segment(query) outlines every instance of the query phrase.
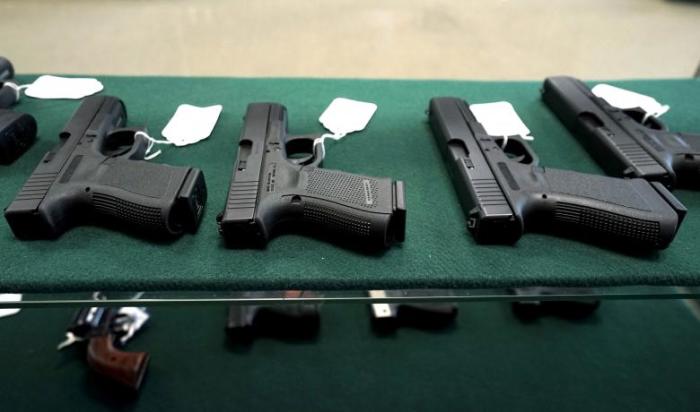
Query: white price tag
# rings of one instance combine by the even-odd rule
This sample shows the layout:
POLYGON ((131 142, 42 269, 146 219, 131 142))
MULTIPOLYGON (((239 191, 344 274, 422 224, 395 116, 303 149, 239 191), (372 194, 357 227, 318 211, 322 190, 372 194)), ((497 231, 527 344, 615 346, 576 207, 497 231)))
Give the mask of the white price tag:
POLYGON ((167 140, 178 146, 184 146, 198 142, 210 136, 217 122, 222 110, 222 105, 216 105, 205 107, 199 107, 187 104, 181 104, 178 108, 161 133, 167 140))
POLYGON ((598 84, 592 88, 592 92, 597 96, 605 100, 611 105, 621 109, 629 109, 640 108, 646 112, 647 116, 659 117, 669 110, 670 106, 662 104, 652 97, 607 84, 598 84))
POLYGON ((334 135, 342 137, 350 133, 363 130, 371 119, 377 108, 376 104, 343 98, 335 98, 322 114, 319 119, 323 126, 327 129, 334 135))
POLYGON ((487 134, 494 136, 519 136, 526 140, 534 140, 530 135, 530 131, 521 119, 511 104, 505 100, 499 102, 476 104, 471 104, 470 109, 479 123, 483 126, 487 134))
POLYGON ((324 139, 327 138, 338 140, 350 133, 363 130, 372 118, 377 109, 377 105, 373 103, 358 101, 345 98, 335 98, 320 116, 319 121, 331 133, 326 133, 317 138, 313 145, 320 145, 322 150, 322 157, 325 156, 325 149, 323 143, 324 139))
POLYGON ((21 87, 26 88, 25 93, 27 96, 40 99, 79 99, 102 91, 104 87, 101 82, 93 78, 68 78, 49 75, 43 75, 38 78, 31 84, 21 87))
MULTIPOLYGON (((22 295, 20 294, 0 294, 0 302, 16 302, 21 301, 22 295)), ((17 314, 21 310, 18 308, 8 308, 6 309, 0 309, 0 318, 10 316, 17 314)))

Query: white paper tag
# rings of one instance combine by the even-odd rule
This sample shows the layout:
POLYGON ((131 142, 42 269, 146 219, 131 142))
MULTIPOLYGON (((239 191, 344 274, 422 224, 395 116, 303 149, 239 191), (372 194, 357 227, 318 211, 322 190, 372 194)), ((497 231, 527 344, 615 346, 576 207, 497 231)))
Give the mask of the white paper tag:
POLYGON ((38 78, 31 84, 26 86, 25 94, 31 97, 41 99, 79 99, 102 91, 104 87, 101 82, 93 78, 67 78, 48 75, 43 75, 38 78))
POLYGON ((175 113, 164 128, 161 133, 167 140, 178 146, 184 146, 198 142, 210 136, 217 122, 222 110, 222 105, 216 105, 205 107, 199 107, 187 104, 181 104, 177 109, 175 113))
MULTIPOLYGON (((22 295, 20 294, 0 294, 0 302, 16 302, 21 301, 22 295)), ((17 314, 21 310, 18 308, 4 308, 0 310, 0 318, 10 316, 17 314)))
POLYGON ((363 130, 371 119, 377 109, 377 105, 373 103, 358 101, 345 98, 335 98, 322 114, 319 119, 323 126, 330 131, 333 135, 342 137, 350 133, 363 130))
POLYGON ((494 136, 519 136, 525 140, 534 140, 530 135, 530 131, 521 119, 511 104, 505 100, 499 102, 476 104, 471 104, 470 108, 476 119, 484 128, 487 134, 494 136))
POLYGON ((610 85, 606 84, 598 84, 592 88, 592 92, 597 96, 604 99, 611 105, 621 109, 629 109, 640 108, 644 110, 648 116, 659 117, 669 110, 670 106, 662 104, 652 97, 610 85))

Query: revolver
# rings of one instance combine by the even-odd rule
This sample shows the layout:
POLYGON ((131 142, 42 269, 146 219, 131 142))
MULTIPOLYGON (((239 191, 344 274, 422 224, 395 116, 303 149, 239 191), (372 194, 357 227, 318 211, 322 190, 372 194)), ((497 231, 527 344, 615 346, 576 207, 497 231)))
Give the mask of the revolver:
POLYGON ((525 142, 517 136, 509 136, 503 148, 504 139, 488 135, 482 125, 477 121, 466 102, 457 98, 443 97, 430 99, 429 120, 435 140, 443 156, 467 219, 467 228, 479 243, 514 244, 525 231, 547 232, 588 241, 648 250, 666 248, 673 239, 687 210, 662 184, 641 179, 625 179, 587 174, 538 166, 538 158, 525 142))
POLYGON ((148 319, 148 315, 144 308, 128 307, 117 308, 101 307, 87 307, 77 310, 66 332, 66 338, 58 347, 59 351, 73 343, 87 341, 87 363, 93 371, 129 389, 138 390, 144 378, 150 356, 145 352, 125 352, 115 348, 115 344, 121 348, 143 325, 148 319))
POLYGON ((21 113, 8 109, 16 103, 19 97, 19 90, 17 85, 13 82, 14 73, 14 69, 10 61, 4 57, 0 57, 0 164, 10 164, 28 149, 35 140, 37 133, 37 125, 35 119, 30 115, 25 113, 21 113))
POLYGON ((584 83, 575 78, 561 76, 546 78, 542 91, 542 99, 566 127, 573 133, 607 173, 614 176, 643 178, 652 181, 659 182, 671 189, 675 187, 700 188, 700 135, 671 132, 661 121, 639 109, 624 110, 613 106, 603 99, 594 95, 584 83))
POLYGON ((107 96, 93 96, 85 98, 60 134, 60 143, 44 156, 16 197, 5 210, 5 217, 16 237, 21 240, 55 238, 73 226, 88 223, 117 223, 154 237, 177 236, 185 231, 195 232, 200 222, 207 194, 203 173, 199 169, 151 163, 143 160, 149 144, 148 138, 142 135, 143 129, 123 128, 127 117, 125 106, 119 98, 107 96))
POLYGON ((264 247, 274 233, 290 229, 304 231, 323 236, 334 235, 336 239, 351 246, 373 249, 381 249, 404 240, 405 222, 404 182, 323 169, 319 166, 323 159, 321 146, 314 144, 314 136, 289 137, 287 133, 287 112, 284 106, 274 103, 253 103, 248 106, 225 208, 217 218, 220 233, 228 246, 264 247))

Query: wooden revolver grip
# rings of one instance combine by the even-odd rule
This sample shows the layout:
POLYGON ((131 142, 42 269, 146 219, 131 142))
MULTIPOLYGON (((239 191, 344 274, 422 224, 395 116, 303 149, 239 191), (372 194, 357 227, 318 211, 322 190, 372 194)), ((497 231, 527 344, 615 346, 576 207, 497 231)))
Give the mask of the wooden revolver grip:
POLYGON ((111 335, 104 335, 91 338, 88 345, 87 352, 87 363, 94 371, 134 390, 138 390, 144 377, 149 359, 149 354, 145 352, 126 352, 116 349, 113 345, 111 335))

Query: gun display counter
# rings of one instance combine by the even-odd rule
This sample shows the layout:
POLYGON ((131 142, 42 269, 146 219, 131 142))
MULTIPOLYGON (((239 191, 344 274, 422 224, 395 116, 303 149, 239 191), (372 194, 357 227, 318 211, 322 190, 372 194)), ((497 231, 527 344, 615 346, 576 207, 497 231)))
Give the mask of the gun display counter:
MULTIPOLYGON (((185 102, 200 105, 220 103, 225 108, 210 139, 184 148, 167 148, 155 162, 200 168, 207 179, 208 199, 199 231, 173 240, 157 242, 111 228, 84 225, 70 230, 55 240, 18 241, 5 223, 0 230, 2 261, 0 291, 26 293, 23 305, 62 304, 73 305, 91 301, 91 292, 100 290, 117 304, 132 292, 143 292, 143 304, 213 301, 246 301, 244 291, 316 290, 315 299, 353 301, 371 299, 365 291, 382 289, 435 290, 435 294, 417 300, 514 299, 509 289, 539 286, 566 287, 603 297, 685 297, 699 295, 693 287, 700 286, 700 257, 697 253, 696 233, 700 232, 700 191, 675 189, 674 194, 689 210, 674 241, 667 249, 648 253, 623 252, 570 239, 529 232, 513 246, 477 244, 466 229, 465 218, 438 148, 433 140, 425 111, 433 96, 457 96, 474 103, 504 100, 511 102, 536 138, 530 145, 543 166, 603 175, 603 170, 540 100, 541 82, 490 83, 486 82, 353 80, 101 77, 107 95, 119 96, 126 105, 130 126, 146 125, 153 134, 162 129, 178 104, 185 102), (286 105, 290 134, 322 133, 317 116, 338 95, 377 103, 379 109, 365 130, 328 145, 323 167, 368 176, 390 176, 405 183, 406 224, 404 241, 380 253, 368 254, 321 239, 294 234, 274 236, 263 249, 227 249, 217 229, 216 216, 225 203, 245 111, 249 102, 273 101, 286 105)), ((42 101, 25 98, 14 109, 35 115, 39 132, 35 144, 13 164, 0 166, 0 204, 8 205, 42 158, 58 141, 58 134, 77 107, 77 101, 42 101)), ((697 131, 700 126, 697 110, 700 80, 614 81, 618 85, 651 95, 672 106, 662 120, 673 130, 697 131)), ((403 297, 378 298, 385 301, 413 297, 410 292, 403 297)), ((19 76, 20 82, 32 79, 28 76, 19 76)))
MULTIPOLYGON (((598 311, 599 299, 700 298, 700 261, 695 240, 700 227, 700 191, 676 190, 672 193, 689 211, 671 244, 663 250, 620 250, 548 234, 528 233, 512 245, 476 244, 441 154, 463 149, 437 146, 425 113, 432 96, 455 96, 473 103, 509 100, 536 137, 529 147, 544 167, 603 175, 603 171, 540 99, 540 82, 509 83, 430 81, 103 77, 104 94, 124 101, 130 127, 145 126, 156 136, 180 102, 225 107, 211 137, 190 147, 166 147, 149 170, 201 170, 202 177, 195 212, 204 214, 197 231, 170 240, 155 240, 114 225, 71 227, 54 240, 17 240, 7 223, 0 225, 0 293, 23 293, 22 302, 0 301, 0 308, 25 307, 19 315, 0 320, 0 348, 6 373, 2 375, 3 407, 62 410, 115 408, 134 410, 175 409, 192 404, 203 410, 239 409, 302 410, 310 407, 323 410, 454 409, 455 405, 515 409, 599 408, 601 403, 622 407, 634 406, 643 391, 645 408, 691 410, 696 407, 698 352, 693 348, 700 335, 691 305, 672 300, 647 305, 641 302, 605 302, 598 311), (328 171, 324 183, 338 200, 363 203, 374 213, 400 212, 401 231, 389 218, 379 239, 399 240, 382 252, 369 253, 329 239, 288 233, 264 239, 265 247, 243 248, 225 243, 220 228, 234 238, 240 229, 239 214, 216 216, 231 200, 240 176, 244 186, 236 197, 252 214, 246 170, 236 158, 247 107, 250 129, 283 129, 285 111, 290 136, 324 132, 317 117, 337 95, 374 102, 379 110, 364 131, 327 144, 323 168, 352 173, 361 195, 354 200, 336 186, 340 173, 328 171), (372 185, 373 176, 386 176, 383 187, 391 189, 382 209, 372 185), (528 396, 496 396, 523 387, 528 396), (146 331, 124 347, 152 315, 146 331), (319 305, 324 302, 365 303, 352 305, 319 305), (186 304, 211 304, 180 310, 186 304), (508 304, 479 304, 500 299, 508 304)), ((24 184, 37 166, 54 167, 45 156, 80 102, 24 99, 13 109, 36 116, 39 136, 26 153, 12 164, 0 166, 0 204, 9 205, 24 185, 24 199, 32 197, 33 183, 24 184)), ((700 80, 616 81, 616 84, 658 97, 673 108, 663 119, 674 130, 699 130, 700 80)), ((118 99, 89 97, 70 144, 78 147, 94 115, 115 126, 124 118, 118 99)), ((143 148, 117 147, 125 167, 115 180, 138 186, 127 163, 145 155, 143 148)), ((80 152, 60 159, 78 175, 75 156, 87 156, 101 142, 91 136, 80 152)), ((278 168, 281 183, 298 184, 296 174, 278 168)), ((101 169, 107 161, 99 158, 81 164, 101 169)), ((535 170, 521 181, 541 181, 535 170)), ((441 108, 454 115, 458 102, 441 108)), ((84 201, 95 191, 78 191, 84 201)), ((23 230, 24 215, 13 228, 23 230)), ((296 158, 293 170, 306 159, 296 158)))

